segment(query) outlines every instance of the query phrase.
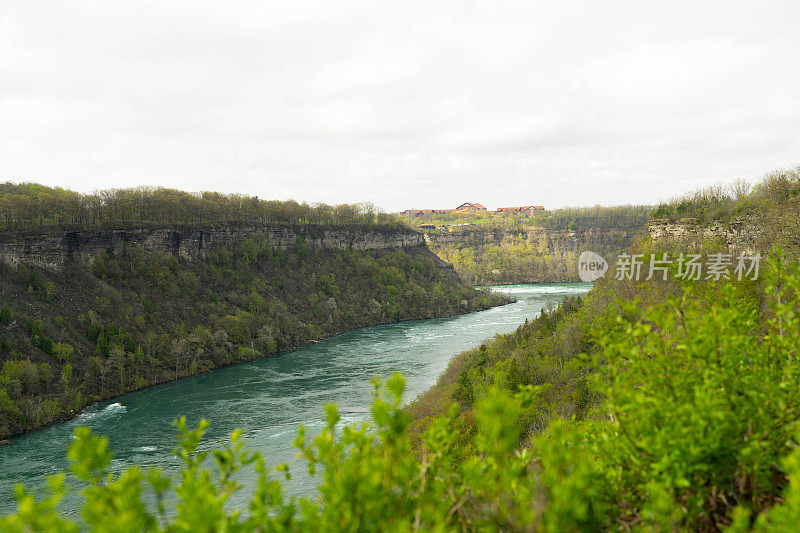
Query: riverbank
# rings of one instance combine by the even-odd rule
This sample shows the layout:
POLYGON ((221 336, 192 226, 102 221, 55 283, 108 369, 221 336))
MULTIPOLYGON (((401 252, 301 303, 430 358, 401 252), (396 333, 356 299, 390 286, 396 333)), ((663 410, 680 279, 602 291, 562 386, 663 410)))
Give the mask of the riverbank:
MULTIPOLYGON (((0 450, 0 514, 10 512, 11 492, 16 481, 31 487, 44 487, 46 474, 67 469, 65 453, 75 427, 86 424, 99 434, 107 435, 115 456, 115 469, 142 462, 176 472, 177 464, 170 452, 175 444, 173 418, 184 414, 192 425, 202 417, 213 421, 207 435, 209 442, 219 442, 237 427, 243 428, 248 445, 261 452, 272 466, 283 461, 291 466, 291 494, 311 494, 316 482, 308 476, 292 444, 299 424, 305 424, 312 435, 323 427, 323 406, 329 402, 337 403, 344 421, 368 420, 372 389, 369 381, 376 376, 386 377, 396 371, 407 375, 407 399, 412 398, 430 388, 445 369, 452 356, 500 333, 512 331, 528 318, 533 319, 546 306, 560 301, 565 294, 583 294, 588 288, 586 284, 532 285, 525 291, 512 295, 516 302, 482 311, 443 318, 401 322, 349 331, 323 341, 270 357, 163 384, 100 403, 72 420, 14 438, 14 444, 0 450), (125 405, 111 407, 115 401, 125 405)), ((69 495, 65 507, 76 509, 79 495, 69 495)), ((247 490, 256 479, 250 474, 241 481, 247 490)))
MULTIPOLYGON (((110 402, 114 402, 129 394, 142 391, 168 383, 199 376, 231 366, 245 364, 265 358, 284 356, 299 348, 307 347, 362 328, 394 324, 398 322, 421 320, 426 318, 410 317, 403 320, 392 322, 379 322, 348 329, 343 329, 339 331, 333 331, 317 339, 312 339, 297 345, 290 345, 284 350, 268 355, 257 355, 250 359, 226 363, 219 366, 154 383, 131 389, 119 394, 114 394, 99 398, 93 403, 85 406, 78 411, 66 414, 62 417, 51 421, 46 424, 24 432, 10 435, 0 441, 0 445, 10 445, 14 443, 14 438, 23 435, 41 430, 51 426, 71 420, 86 414, 110 402)), ((514 302, 513 298, 506 301, 501 301, 491 306, 474 310, 464 310, 441 316, 436 318, 450 318, 478 311, 490 309, 499 305, 506 305, 514 302)))
POLYGON ((15 266, 0 262, 0 273, 4 280, 0 301, 0 438, 30 431, 75 415, 85 406, 135 390, 284 351, 352 329, 403 320, 449 316, 500 305, 509 300, 478 291, 466 285, 423 245, 399 250, 360 250, 320 248, 298 239, 290 249, 271 248, 267 243, 246 238, 199 260, 147 252, 144 248, 128 248, 122 255, 98 255, 89 266, 76 261, 60 272, 20 263, 15 266))
MULTIPOLYGON (((559 373, 548 370, 556 357, 561 368, 585 346, 581 343, 570 342, 572 338, 582 335, 583 323, 576 316, 583 305, 583 298, 592 287, 592 283, 574 283, 566 286, 582 286, 586 289, 581 292, 572 291, 563 293, 560 298, 547 302, 536 316, 528 317, 513 331, 486 339, 479 345, 454 355, 449 361, 447 367, 434 384, 406 406, 411 421, 406 429, 416 453, 421 453, 422 434, 428 429, 431 422, 445 415, 455 401, 459 406, 459 418, 465 434, 469 434, 475 422, 472 405, 487 392, 485 388, 492 385, 515 390, 515 383, 523 379, 521 376, 532 371, 539 374, 538 382, 556 390, 560 398, 551 397, 553 403, 561 403, 565 412, 584 411, 589 405, 586 401, 573 402, 579 383, 557 377, 559 373), (537 353, 541 355, 538 361, 530 361, 530 357, 523 354, 537 353), (553 353, 558 349, 553 346, 560 346, 562 353, 553 353)), ((491 290, 513 296, 534 285, 528 284, 492 285, 491 290)), ((545 426, 548 414, 540 412, 542 419, 532 424, 537 429, 545 426)))

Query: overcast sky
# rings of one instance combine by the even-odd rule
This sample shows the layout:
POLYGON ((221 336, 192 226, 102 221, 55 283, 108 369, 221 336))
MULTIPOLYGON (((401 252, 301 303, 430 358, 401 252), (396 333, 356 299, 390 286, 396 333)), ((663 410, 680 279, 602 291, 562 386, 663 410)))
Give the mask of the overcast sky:
POLYGON ((796 1, 530 1, 508 2, 336 0, 307 1, 29 0, 3 3, 0 13, 0 181, 32 181, 82 190, 158 184, 192 191, 215 190, 310 202, 372 202, 387 210, 454 206, 464 201, 477 201, 491 207, 539 203, 551 208, 568 205, 652 203, 701 186, 741 178, 755 180, 772 169, 800 165, 800 4, 796 1))

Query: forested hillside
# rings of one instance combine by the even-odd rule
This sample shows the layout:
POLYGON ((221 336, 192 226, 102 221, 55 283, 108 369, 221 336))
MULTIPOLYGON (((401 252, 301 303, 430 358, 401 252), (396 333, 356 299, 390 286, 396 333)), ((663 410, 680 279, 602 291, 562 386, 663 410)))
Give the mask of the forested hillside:
POLYGON ((463 279, 474 284, 578 281, 576 260, 582 251, 589 250, 599 253, 609 259, 626 250, 645 224, 652 209, 645 206, 599 207, 573 208, 527 214, 513 213, 452 213, 411 215, 403 218, 404 222, 417 229, 425 224, 426 241, 433 252, 452 265, 463 279))
MULTIPOLYGON (((207 251, 205 260, 193 260, 159 249, 122 245, 113 256, 101 251, 86 256, 89 262, 69 261, 59 270, 34 267, 24 262, 0 264, 0 437, 27 431, 69 416, 90 403, 131 390, 271 354, 350 329, 400 320, 444 316, 485 308, 507 300, 468 288, 423 246, 389 250, 357 250, 314 247, 299 236, 285 249, 273 247, 270 241, 247 237, 207 251)), ((372 234, 369 226, 352 226, 351 232, 372 234)), ((51 212, 40 212, 43 220, 57 220, 51 212)), ((28 230, 26 244, 37 236, 28 230)), ((15 227, 23 222, 11 218, 15 227)), ((5 233, 10 240, 16 233, 5 233)))

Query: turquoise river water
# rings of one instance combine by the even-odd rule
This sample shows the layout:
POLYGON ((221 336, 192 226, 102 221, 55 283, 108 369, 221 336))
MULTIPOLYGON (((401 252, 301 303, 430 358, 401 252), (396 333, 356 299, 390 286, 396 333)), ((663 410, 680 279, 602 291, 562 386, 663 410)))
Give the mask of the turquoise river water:
MULTIPOLYGON (((376 376, 388 377, 392 372, 402 372, 407 378, 406 397, 409 401, 435 383, 452 356, 499 333, 512 331, 527 318, 534 318, 547 303, 558 304, 564 296, 587 293, 592 284, 568 283, 500 286, 490 288, 519 299, 516 303, 456 317, 404 322, 356 330, 268 358, 226 368, 135 392, 92 406, 73 419, 14 439, 10 445, 0 446, 0 516, 14 510, 13 488, 18 481, 33 489, 43 490, 46 475, 67 469, 65 454, 75 427, 83 424, 108 437, 115 456, 111 469, 116 472, 131 464, 158 466, 171 473, 177 472, 178 460, 172 454, 176 431, 170 424, 177 417, 185 415, 192 426, 202 417, 212 421, 205 438, 208 446, 221 442, 234 428, 242 428, 248 446, 261 451, 271 465, 288 462, 293 477, 286 487, 290 494, 309 494, 314 492, 315 481, 306 474, 304 461, 297 459, 293 442, 298 424, 307 425, 309 436, 317 433, 323 425, 323 406, 331 401, 337 403, 344 422, 368 421, 371 393, 370 379, 376 376)), ((231 507, 246 508, 246 500, 255 479, 250 470, 237 478, 245 488, 233 496, 231 507)), ((75 490, 62 503, 64 514, 76 516, 80 498, 75 490)))

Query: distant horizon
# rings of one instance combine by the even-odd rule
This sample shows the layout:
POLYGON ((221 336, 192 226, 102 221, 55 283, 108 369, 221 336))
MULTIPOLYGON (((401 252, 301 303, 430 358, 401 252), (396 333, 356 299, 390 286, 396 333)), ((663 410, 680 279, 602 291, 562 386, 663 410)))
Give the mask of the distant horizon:
MULTIPOLYGON (((669 198, 665 198, 654 202, 638 202, 603 204, 599 203, 591 204, 568 204, 549 206, 545 204, 528 203, 491 205, 481 200, 463 200, 454 202, 452 206, 418 207, 420 206, 403 207, 392 210, 386 209, 372 202, 355 200, 332 203, 323 201, 305 201, 297 197, 279 198, 267 197, 242 191, 225 191, 217 189, 188 190, 168 185, 137 185, 121 187, 93 188, 89 190, 82 190, 73 187, 56 184, 50 184, 34 180, 0 179, 0 184, 5 183, 19 184, 28 183, 68 190, 88 195, 110 190, 146 188, 153 189, 174 189, 190 194, 197 195, 207 192, 254 197, 267 201, 295 201, 301 204, 356 205, 370 204, 380 211, 391 214, 401 214, 405 211, 437 211, 454 210, 457 206, 466 202, 479 203, 485 206, 487 213, 492 213, 501 208, 508 208, 528 206, 541 206, 547 211, 563 209, 582 209, 598 207, 656 207, 662 203, 668 203, 686 194, 713 186, 727 186, 733 183, 736 179, 712 183, 679 192, 669 198)), ((800 167, 799 164, 790 167, 773 169, 760 175, 755 179, 746 181, 751 185, 755 185, 768 174, 774 171, 783 170, 800 167)))
MULTIPOLYGON (((470 214, 468 213, 455 213, 454 207, 409 207, 396 210, 387 210, 370 202, 349 201, 333 204, 326 202, 306 202, 296 198, 270 198, 246 193, 241 191, 225 192, 213 189, 195 190, 187 190, 161 185, 137 185, 129 187, 115 187, 94 189, 87 191, 83 191, 67 186, 53 185, 31 180, 12 180, 0 179, 0 183, 11 183, 15 185, 19 185, 27 183, 66 190, 88 195, 118 189, 135 189, 139 188, 154 189, 172 189, 195 195, 199 195, 205 192, 256 197, 261 200, 268 201, 295 201, 301 204, 305 203, 312 206, 316 204, 341 205, 373 205, 376 209, 389 214, 401 214, 405 211, 426 211, 430 210, 439 211, 449 210, 453 212, 448 214, 470 214)), ((564 209, 582 209, 598 207, 656 207, 660 202, 652 204, 648 203, 574 205, 566 205, 550 207, 536 203, 546 211, 564 209)), ((486 211, 478 211, 474 213, 494 213, 501 208, 507 208, 522 207, 535 204, 506 205, 491 206, 479 201, 471 203, 481 203, 486 207, 486 211)), ((459 201, 455 206, 465 203, 465 201, 459 201)))

